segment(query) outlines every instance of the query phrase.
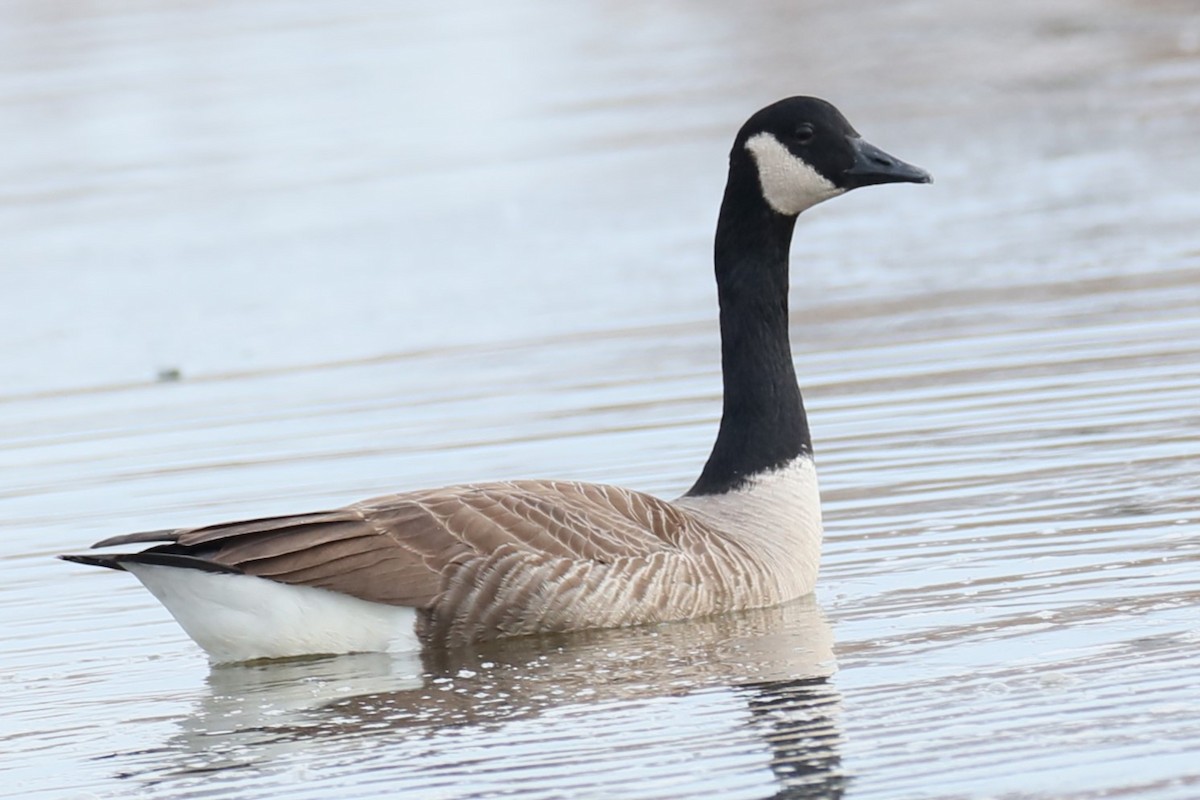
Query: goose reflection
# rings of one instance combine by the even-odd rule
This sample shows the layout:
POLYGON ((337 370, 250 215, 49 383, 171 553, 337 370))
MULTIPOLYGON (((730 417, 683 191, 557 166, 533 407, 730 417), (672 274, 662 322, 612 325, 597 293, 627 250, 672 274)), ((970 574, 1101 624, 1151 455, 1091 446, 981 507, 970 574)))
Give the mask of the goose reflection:
POLYGON ((163 748, 142 754, 122 771, 154 784, 204 779, 188 793, 202 798, 224 784, 275 782, 300 769, 306 785, 327 780, 344 787, 359 770, 387 783, 389 793, 416 796, 436 785, 439 797, 471 797, 521 786, 523 791, 557 792, 564 786, 589 788, 569 795, 674 796, 700 790, 779 798, 839 797, 845 788, 840 755, 840 696, 829 680, 835 669, 830 629, 816 603, 807 598, 781 607, 651 627, 594 631, 557 637, 528 637, 496 642, 474 650, 404 655, 373 654, 213 668, 207 693, 163 748))

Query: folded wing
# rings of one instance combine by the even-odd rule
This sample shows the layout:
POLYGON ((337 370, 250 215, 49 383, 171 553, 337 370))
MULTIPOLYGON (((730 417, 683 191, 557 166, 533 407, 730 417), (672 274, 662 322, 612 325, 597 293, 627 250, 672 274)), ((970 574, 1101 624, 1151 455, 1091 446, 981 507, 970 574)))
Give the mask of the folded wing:
POLYGON ((676 551, 694 523, 677 508, 652 496, 608 486, 564 481, 519 481, 467 485, 384 496, 332 511, 268 518, 187 529, 132 534, 105 540, 96 547, 162 542, 140 553, 116 556, 83 556, 78 559, 116 567, 123 560, 234 571, 286 583, 328 589, 373 602, 430 609, 456 580, 495 561, 554 563, 561 569, 602 565, 676 551))

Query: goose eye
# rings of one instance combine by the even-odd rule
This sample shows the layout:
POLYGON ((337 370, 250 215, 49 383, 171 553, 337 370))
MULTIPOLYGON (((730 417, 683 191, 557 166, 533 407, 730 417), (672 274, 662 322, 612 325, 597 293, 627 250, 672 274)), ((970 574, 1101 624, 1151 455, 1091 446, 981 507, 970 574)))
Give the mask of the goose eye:
POLYGON ((795 134, 795 139, 801 144, 807 144, 811 142, 815 135, 814 129, 811 125, 805 124, 797 127, 795 134))

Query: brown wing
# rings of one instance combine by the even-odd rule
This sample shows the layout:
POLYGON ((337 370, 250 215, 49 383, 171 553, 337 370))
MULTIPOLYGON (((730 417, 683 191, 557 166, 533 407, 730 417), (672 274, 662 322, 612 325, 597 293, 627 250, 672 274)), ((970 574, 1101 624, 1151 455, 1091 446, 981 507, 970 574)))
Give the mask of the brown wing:
POLYGON ((148 552, 192 558, 285 583, 322 587, 371 601, 428 608, 445 588, 446 580, 461 567, 503 551, 512 557, 598 564, 675 549, 687 529, 687 518, 673 505, 648 495, 602 485, 553 481, 522 481, 467 485, 384 496, 333 511, 263 519, 168 532, 137 534, 106 540, 101 546, 150 541, 168 541, 148 552))

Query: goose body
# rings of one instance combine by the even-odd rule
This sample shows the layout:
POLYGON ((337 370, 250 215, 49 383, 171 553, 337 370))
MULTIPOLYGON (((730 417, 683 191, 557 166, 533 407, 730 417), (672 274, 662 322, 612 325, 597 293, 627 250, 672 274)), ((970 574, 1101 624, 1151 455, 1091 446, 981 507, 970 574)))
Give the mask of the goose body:
POLYGON ((499 637, 678 620, 781 603, 811 592, 817 578, 822 530, 818 490, 808 426, 792 363, 788 333, 788 254, 796 216, 806 208, 858 186, 891 182, 929 182, 929 175, 865 143, 834 107, 816 98, 793 97, 764 108, 749 119, 736 136, 715 241, 724 385, 723 413, 716 443, 699 478, 687 494, 671 502, 624 488, 567 481, 527 480, 462 485, 388 495, 330 511, 113 537, 93 547, 152 545, 132 552, 67 555, 66 560, 133 572, 216 662, 347 652, 463 645, 499 637))

